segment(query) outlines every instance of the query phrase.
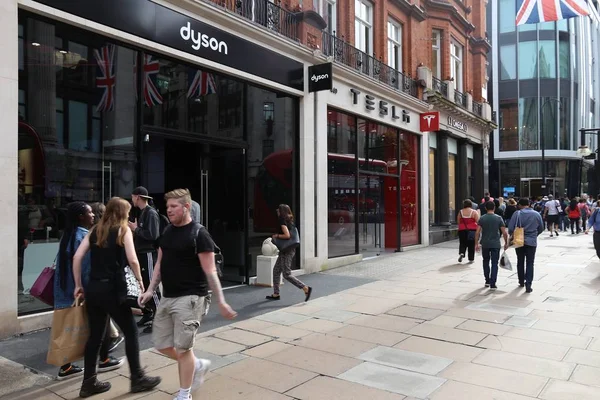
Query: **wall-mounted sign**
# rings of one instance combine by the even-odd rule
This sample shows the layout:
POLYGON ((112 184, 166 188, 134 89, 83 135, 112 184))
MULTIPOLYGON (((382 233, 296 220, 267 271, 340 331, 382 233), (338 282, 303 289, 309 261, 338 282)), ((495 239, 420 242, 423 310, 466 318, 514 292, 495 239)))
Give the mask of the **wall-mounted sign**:
POLYGON ((429 132, 438 131, 440 128, 440 116, 439 112, 430 112, 426 113, 420 113, 420 132, 429 132))
POLYGON ((455 119, 451 116, 448 116, 448 126, 452 127, 458 130, 460 130, 466 133, 468 129, 468 125, 464 122, 455 119))
POLYGON ((100 1, 88 0, 40 0, 39 2, 75 15, 185 52, 300 90, 304 90, 303 82, 294 76, 296 70, 303 71, 303 64, 297 61, 231 33, 195 19, 152 1, 144 0, 104 0, 100 1))
POLYGON ((308 88, 309 92, 314 92, 326 90, 331 90, 333 86, 332 63, 326 63, 322 64, 309 66, 308 71, 308 88))
MULTIPOLYGON (((365 99, 365 109, 368 111, 373 111, 378 110, 380 117, 385 117, 391 114, 391 119, 396 120, 402 118, 402 122, 410 123, 410 112, 407 110, 402 110, 400 114, 399 108, 394 105, 388 107, 388 102, 382 100, 376 103, 374 96, 366 94, 364 97, 365 99)), ((350 90, 353 102, 354 105, 358 105, 361 92, 359 90, 352 88, 350 90)))

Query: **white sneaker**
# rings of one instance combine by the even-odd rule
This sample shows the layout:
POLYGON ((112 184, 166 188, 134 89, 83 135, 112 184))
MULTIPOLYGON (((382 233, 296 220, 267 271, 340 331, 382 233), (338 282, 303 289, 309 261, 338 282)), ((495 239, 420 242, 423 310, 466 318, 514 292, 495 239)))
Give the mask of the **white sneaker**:
POLYGON ((208 372, 211 365, 211 361, 206 359, 199 359, 200 363, 199 368, 196 368, 195 371, 192 385, 190 390, 193 392, 199 389, 204 382, 206 373, 208 372))

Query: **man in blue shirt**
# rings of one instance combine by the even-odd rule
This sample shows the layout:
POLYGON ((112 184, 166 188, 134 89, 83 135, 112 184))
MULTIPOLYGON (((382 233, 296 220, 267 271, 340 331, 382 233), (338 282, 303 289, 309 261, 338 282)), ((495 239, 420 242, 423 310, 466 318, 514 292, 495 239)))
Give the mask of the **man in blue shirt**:
POLYGON ((520 287, 526 287, 526 292, 531 294, 532 290, 531 286, 534 274, 534 263, 537 246, 537 236, 544 231, 544 223, 540 214, 530 208, 529 200, 522 197, 519 201, 520 211, 514 213, 509 223, 509 234, 512 235, 517 227, 524 227, 524 246, 516 249, 517 259, 517 270, 520 287))

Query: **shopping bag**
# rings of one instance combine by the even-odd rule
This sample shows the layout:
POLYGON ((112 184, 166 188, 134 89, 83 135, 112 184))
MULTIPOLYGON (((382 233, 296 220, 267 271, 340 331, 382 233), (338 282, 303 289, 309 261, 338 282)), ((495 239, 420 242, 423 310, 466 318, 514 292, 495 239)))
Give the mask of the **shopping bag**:
POLYGON ((517 220, 516 221, 516 226, 514 230, 512 239, 512 243, 515 248, 519 248, 524 246, 525 236, 524 232, 524 228, 520 226, 520 211, 518 211, 516 216, 517 220))
POLYGON ((513 268, 507 253, 504 251, 501 257, 499 264, 500 268, 510 271, 513 271, 513 268))
POLYGON ((54 306, 54 280, 55 270, 54 265, 51 267, 45 267, 34 283, 30 290, 30 294, 34 297, 38 299, 48 305, 54 306))
POLYGON ((47 357, 47 363, 56 366, 62 366, 66 364, 77 360, 83 358, 85 346, 89 335, 88 321, 85 303, 78 297, 72 307, 60 309, 54 311, 49 347, 47 357))

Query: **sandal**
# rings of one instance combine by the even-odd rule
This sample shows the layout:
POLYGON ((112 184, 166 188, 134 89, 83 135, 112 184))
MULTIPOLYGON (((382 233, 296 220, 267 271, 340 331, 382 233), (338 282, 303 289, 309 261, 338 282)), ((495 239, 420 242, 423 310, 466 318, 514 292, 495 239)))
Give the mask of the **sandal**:
POLYGON ((269 300, 280 300, 280 296, 278 294, 277 296, 273 295, 268 295, 270 296, 266 296, 266 299, 269 300))

